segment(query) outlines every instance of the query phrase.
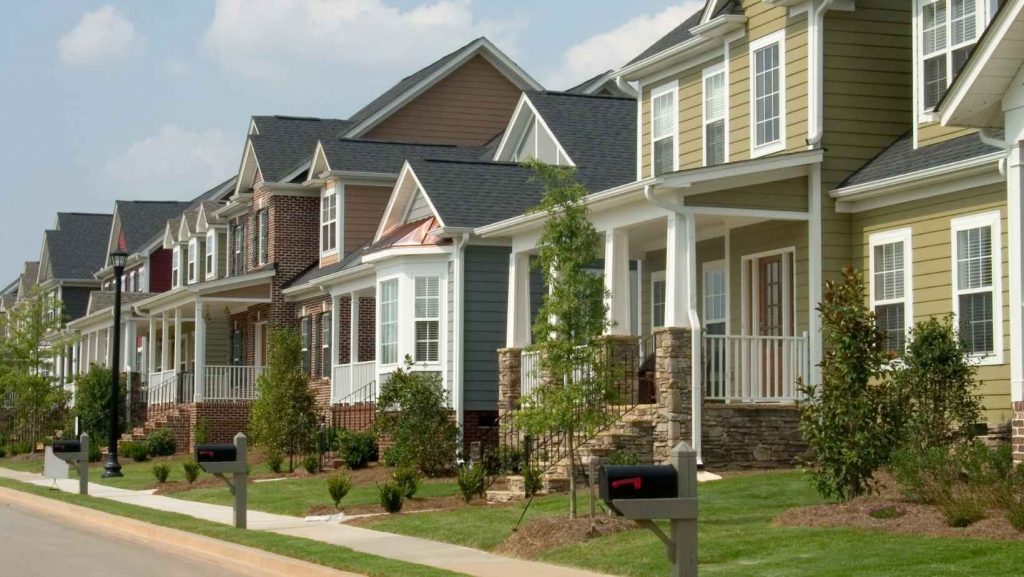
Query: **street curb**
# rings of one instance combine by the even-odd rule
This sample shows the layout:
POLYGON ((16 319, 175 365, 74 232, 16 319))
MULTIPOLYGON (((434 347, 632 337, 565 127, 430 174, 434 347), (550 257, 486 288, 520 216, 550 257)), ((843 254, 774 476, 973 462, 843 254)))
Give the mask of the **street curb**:
POLYGON ((7 488, 0 486, 0 504, 7 504, 37 512, 58 520, 101 531, 122 539, 143 544, 170 553, 190 559, 209 563, 239 572, 245 572, 254 577, 290 577, 297 575, 312 577, 363 577, 359 574, 337 570, 281 555, 180 530, 161 526, 7 488))

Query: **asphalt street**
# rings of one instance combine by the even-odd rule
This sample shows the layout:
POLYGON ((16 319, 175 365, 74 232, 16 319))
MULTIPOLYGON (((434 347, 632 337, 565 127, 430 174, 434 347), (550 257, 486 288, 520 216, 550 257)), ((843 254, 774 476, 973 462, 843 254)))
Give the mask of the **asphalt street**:
POLYGON ((241 577, 244 573, 231 571, 223 567, 191 560, 138 543, 110 536, 106 533, 64 523, 12 506, 0 503, 0 577, 52 577, 58 575, 86 577, 241 577))

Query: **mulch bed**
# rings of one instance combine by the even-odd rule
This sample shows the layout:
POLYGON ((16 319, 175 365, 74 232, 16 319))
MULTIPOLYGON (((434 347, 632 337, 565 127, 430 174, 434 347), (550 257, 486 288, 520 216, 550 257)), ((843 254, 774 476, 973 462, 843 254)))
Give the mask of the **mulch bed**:
MULTIPOLYGON (((467 505, 460 496, 445 496, 447 497, 417 498, 404 501, 402 509, 397 515, 413 512, 453 510, 467 506, 485 505, 481 502, 476 501, 471 505, 467 505)), ((384 513, 383 508, 378 504, 372 504, 349 506, 344 506, 344 500, 340 511, 331 506, 319 506, 311 508, 307 515, 325 515, 343 512, 347 515, 358 515, 384 513)), ((358 526, 369 524, 376 520, 372 518, 350 519, 346 523, 358 526)))
POLYGON ((599 516, 595 519, 595 525, 592 530, 590 517, 584 517, 572 520, 562 517, 548 517, 531 520, 523 525, 496 548, 495 553, 527 559, 531 559, 548 550, 575 544, 583 543, 592 538, 637 529, 638 527, 634 521, 615 517, 599 516))

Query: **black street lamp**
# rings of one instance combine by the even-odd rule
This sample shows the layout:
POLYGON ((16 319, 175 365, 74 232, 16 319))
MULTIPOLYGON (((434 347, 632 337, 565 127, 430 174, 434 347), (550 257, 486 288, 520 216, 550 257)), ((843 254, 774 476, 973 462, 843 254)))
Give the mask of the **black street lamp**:
POLYGON ((111 362, 111 404, 108 441, 108 459, 104 466, 103 478, 118 477, 123 477, 118 459, 118 442, 120 434, 118 417, 119 413, 118 405, 120 384, 120 325, 122 277, 125 263, 128 255, 120 248, 109 254, 114 271, 115 293, 113 312, 113 324, 111 362))

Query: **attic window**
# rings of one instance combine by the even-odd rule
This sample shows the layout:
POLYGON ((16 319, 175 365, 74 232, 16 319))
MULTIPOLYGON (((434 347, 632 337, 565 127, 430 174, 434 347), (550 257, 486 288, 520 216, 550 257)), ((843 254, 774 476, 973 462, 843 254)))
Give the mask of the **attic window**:
POLYGON ((919 68, 921 99, 921 106, 924 111, 931 111, 938 104, 949 85, 969 58, 985 22, 984 11, 985 2, 977 0, 921 0, 918 33, 920 52, 919 68))
POLYGON ((338 213, 337 206, 338 196, 337 189, 340 185, 336 184, 325 188, 321 201, 321 215, 320 219, 321 227, 321 253, 326 254, 334 253, 337 249, 337 233, 338 213))

